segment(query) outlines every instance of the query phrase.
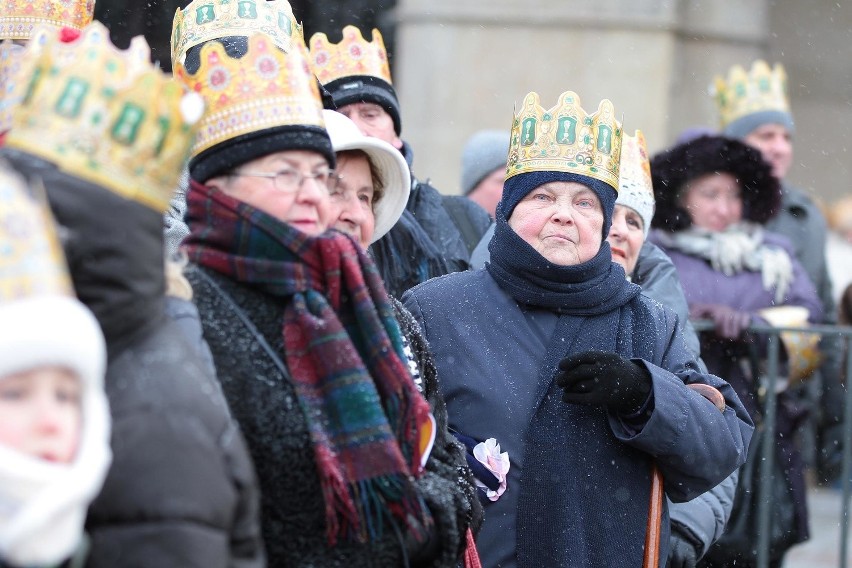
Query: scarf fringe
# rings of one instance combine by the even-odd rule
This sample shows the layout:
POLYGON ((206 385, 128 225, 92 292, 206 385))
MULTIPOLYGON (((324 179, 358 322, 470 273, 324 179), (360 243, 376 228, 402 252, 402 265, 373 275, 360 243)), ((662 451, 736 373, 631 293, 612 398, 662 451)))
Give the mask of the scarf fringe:
POLYGON ((322 479, 322 488, 326 507, 327 527, 327 537, 330 546, 335 546, 340 539, 364 543, 374 543, 382 540, 384 532, 384 520, 386 516, 391 522, 400 524, 404 531, 412 535, 416 540, 421 541, 426 537, 426 529, 432 525, 432 518, 426 514, 427 507, 408 478, 401 474, 392 474, 373 478, 346 485, 342 484, 341 480, 328 477, 322 479))

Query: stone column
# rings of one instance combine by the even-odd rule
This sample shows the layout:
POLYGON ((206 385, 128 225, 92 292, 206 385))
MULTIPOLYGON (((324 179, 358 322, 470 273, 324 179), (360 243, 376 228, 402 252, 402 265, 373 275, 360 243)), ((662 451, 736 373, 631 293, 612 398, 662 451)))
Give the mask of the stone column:
POLYGON ((538 91, 546 108, 555 104, 559 93, 571 89, 580 95, 585 110, 594 111, 602 98, 611 98, 627 132, 642 129, 652 152, 669 144, 680 128, 695 124, 715 124, 715 114, 707 90, 714 73, 724 71, 733 61, 749 61, 766 44, 766 0, 744 3, 733 0, 716 2, 672 0, 401 0, 397 9, 398 33, 394 82, 401 99, 404 138, 412 144, 415 154, 414 172, 421 178, 430 178, 443 193, 458 193, 461 149, 468 136, 481 128, 510 129, 513 109, 529 91, 538 91))

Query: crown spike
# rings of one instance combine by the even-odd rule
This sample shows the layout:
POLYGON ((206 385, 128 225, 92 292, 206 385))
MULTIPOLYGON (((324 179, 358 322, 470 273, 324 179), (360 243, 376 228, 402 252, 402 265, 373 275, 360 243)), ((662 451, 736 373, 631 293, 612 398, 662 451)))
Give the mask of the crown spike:
POLYGON ((601 100, 595 113, 589 115, 582 109, 580 98, 574 91, 567 91, 560 94, 558 104, 546 111, 541 105, 539 95, 533 91, 525 96, 521 109, 514 114, 506 174, 507 179, 520 174, 535 171, 558 171, 575 173, 603 181, 618 189, 619 166, 622 135, 621 123, 616 120, 613 104, 607 99, 601 100))

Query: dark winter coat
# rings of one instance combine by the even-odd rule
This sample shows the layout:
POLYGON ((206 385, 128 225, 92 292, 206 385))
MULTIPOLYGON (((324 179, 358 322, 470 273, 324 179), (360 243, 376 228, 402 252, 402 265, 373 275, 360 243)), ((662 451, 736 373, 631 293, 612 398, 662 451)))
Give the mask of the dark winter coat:
MULTIPOLYGON (((560 316, 547 310, 523 308, 504 292, 485 269, 444 276, 408 291, 403 302, 419 322, 435 356, 452 427, 478 440, 494 437, 511 460, 507 490, 497 501, 486 505, 486 519, 477 541, 484 567, 519 567, 516 552, 520 545, 516 520, 524 471, 525 433, 537 410, 533 406, 538 372, 560 316)), ((657 330, 647 348, 655 354, 655 360, 644 362, 653 379, 654 409, 649 420, 638 428, 610 415, 608 424, 614 445, 626 444, 628 450, 594 458, 613 461, 612 471, 585 471, 584 452, 565 454, 564 470, 539 473, 546 478, 565 474, 576 480, 588 479, 588 486, 576 495, 577 509, 567 512, 579 530, 620 539, 640 558, 645 534, 623 534, 623 527, 615 521, 621 515, 642 519, 647 515, 649 470, 654 459, 662 471, 668 496, 677 501, 690 499, 718 484, 742 462, 752 427, 733 390, 722 380, 699 372, 697 363, 676 331, 676 315, 639 295, 633 302, 654 314, 653 321, 640 322, 657 330), (683 384, 695 381, 710 383, 720 389, 730 405, 723 415, 683 384), (578 504, 601 498, 595 487, 622 487, 612 493, 608 511, 589 510, 578 504)), ((625 560, 607 557, 607 550, 577 551, 577 565, 614 565, 625 560)), ((591 456, 613 446, 589 438, 586 443, 591 456)), ((662 566, 665 562, 668 538, 668 514, 663 518, 662 566)))
MULTIPOLYGON (((663 248, 677 268, 688 304, 722 304, 740 311, 751 312, 753 322, 767 323, 755 312, 775 305, 774 291, 764 290, 761 273, 746 271, 730 276, 714 270, 707 260, 673 249, 663 248)), ((712 332, 702 334, 702 357, 710 371, 726 378, 738 393, 752 416, 758 415, 760 406, 752 379, 743 369, 743 363, 749 364, 751 353, 748 341, 719 341, 712 332)), ((776 431, 782 460, 799 506, 797 513, 797 541, 808 538, 804 466, 798 451, 792 442, 792 436, 803 418, 802 408, 783 395, 779 400, 776 431)), ((810 321, 817 322, 822 318, 822 307, 813 285, 802 267, 794 257, 789 242, 779 235, 765 232, 764 241, 788 252, 793 263, 793 280, 782 305, 802 306, 808 310, 810 321)), ((653 231, 649 237, 653 239, 657 236, 653 231)))
MULTIPOLYGON (((220 382, 234 414, 243 430, 256 465, 261 488, 263 534, 270 566, 341 568, 405 566, 404 555, 416 557, 419 547, 389 525, 385 526, 381 540, 373 545, 342 541, 331 549, 326 541, 325 507, 308 426, 284 361, 282 323, 285 305, 282 300, 233 281, 219 274, 192 266, 186 274, 194 288, 194 300, 199 309, 205 337, 213 353, 220 382), (251 321, 252 330, 241 318, 235 306, 251 321)), ((471 490, 466 496, 459 479, 460 474, 467 479, 467 472, 458 470, 463 458, 448 440, 439 438, 424 474, 415 482, 437 525, 437 560, 418 565, 453 568, 463 545, 464 532, 473 519, 471 490)), ((447 420, 435 406, 436 422, 447 420)))
POLYGON ((253 568, 265 565, 260 537, 257 486, 246 447, 217 384, 175 324, 165 317, 162 214, 98 186, 72 178, 45 162, 15 151, 3 150, 26 176, 43 178, 52 211, 63 230, 64 244, 75 291, 99 321, 107 342, 108 362, 105 384, 112 420, 112 465, 101 492, 90 507, 86 528, 91 540, 87 567, 119 567, 253 568))

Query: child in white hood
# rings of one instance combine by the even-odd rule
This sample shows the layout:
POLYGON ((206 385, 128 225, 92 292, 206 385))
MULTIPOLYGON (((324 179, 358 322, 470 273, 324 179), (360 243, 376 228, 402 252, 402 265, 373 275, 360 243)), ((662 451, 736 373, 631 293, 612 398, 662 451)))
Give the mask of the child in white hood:
POLYGON ((111 459, 109 444, 109 414, 103 384, 106 356, 103 335, 93 315, 74 296, 46 208, 39 206, 28 194, 21 181, 0 164, 0 566, 23 568, 55 566, 80 556, 85 549, 83 531, 87 507, 100 489, 111 459))

